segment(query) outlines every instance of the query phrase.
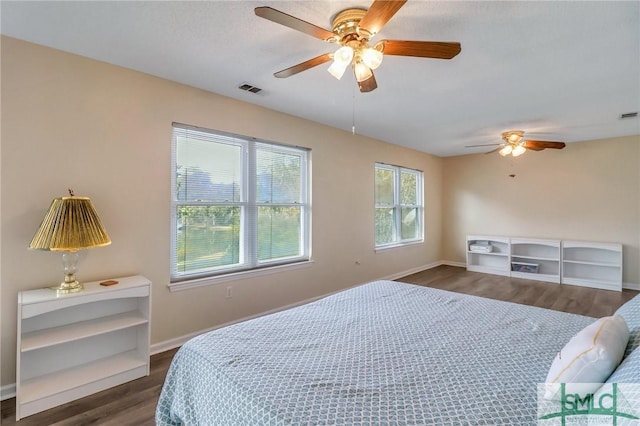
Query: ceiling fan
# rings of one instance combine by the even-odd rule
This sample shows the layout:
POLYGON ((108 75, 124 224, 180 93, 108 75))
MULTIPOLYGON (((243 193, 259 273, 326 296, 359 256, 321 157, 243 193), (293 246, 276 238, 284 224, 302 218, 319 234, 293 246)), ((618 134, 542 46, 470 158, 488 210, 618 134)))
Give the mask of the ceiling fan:
POLYGON ((328 70, 335 78, 340 79, 349 65, 352 67, 361 92, 370 92, 378 87, 373 72, 381 63, 384 55, 410 56, 427 58, 450 59, 456 56, 461 50, 460 42, 449 42, 382 40, 371 46, 370 41, 406 2, 406 0, 387 1, 375 0, 369 9, 352 8, 341 11, 333 18, 331 31, 325 29, 270 7, 255 7, 256 15, 314 37, 341 46, 333 53, 326 53, 275 73, 274 77, 285 78, 333 60, 328 70))
POLYGON ((551 141, 527 140, 524 139, 524 131, 518 130, 514 130, 512 131, 507 131, 502 133, 502 138, 504 142, 500 144, 498 143, 474 145, 470 145, 465 147, 475 147, 501 145, 497 148, 487 153, 491 153, 497 150, 501 156, 506 156, 510 154, 515 157, 523 154, 527 149, 536 151, 540 151, 548 148, 557 149, 562 149, 567 145, 563 142, 551 141))

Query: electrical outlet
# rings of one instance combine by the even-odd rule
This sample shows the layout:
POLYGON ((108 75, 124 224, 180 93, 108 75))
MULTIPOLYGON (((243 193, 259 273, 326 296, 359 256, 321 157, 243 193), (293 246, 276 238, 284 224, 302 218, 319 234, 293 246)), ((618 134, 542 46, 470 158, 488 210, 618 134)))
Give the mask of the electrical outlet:
POLYGON ((228 286, 226 291, 226 295, 225 298, 229 299, 233 297, 233 290, 232 286, 228 286))

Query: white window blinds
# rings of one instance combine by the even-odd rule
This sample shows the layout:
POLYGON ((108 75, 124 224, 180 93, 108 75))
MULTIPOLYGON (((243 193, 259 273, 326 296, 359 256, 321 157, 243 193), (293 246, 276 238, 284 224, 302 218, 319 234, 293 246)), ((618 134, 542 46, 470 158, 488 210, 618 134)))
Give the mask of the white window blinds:
POLYGON ((173 123, 173 152, 172 213, 173 217, 172 252, 172 280, 176 281, 189 278, 220 274, 300 261, 309 260, 309 215, 308 150, 276 144, 173 123))
POLYGON ((375 164, 375 242, 376 248, 388 247, 421 241, 423 237, 423 229, 422 172, 415 170, 379 163, 375 164))

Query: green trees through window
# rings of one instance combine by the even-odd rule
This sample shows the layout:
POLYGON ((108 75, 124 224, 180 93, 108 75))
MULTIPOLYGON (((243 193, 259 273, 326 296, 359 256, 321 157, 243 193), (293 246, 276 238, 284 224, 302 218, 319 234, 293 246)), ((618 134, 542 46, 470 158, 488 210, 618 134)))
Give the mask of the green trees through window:
POLYGON ((174 124, 174 179, 173 186, 174 214, 172 279, 181 279, 185 277, 209 275, 305 260, 309 259, 309 224, 308 151, 174 124))
POLYGON ((422 214, 423 210, 422 195, 422 172, 410 169, 378 163, 375 164, 375 247, 381 247, 418 241, 423 239, 422 214))

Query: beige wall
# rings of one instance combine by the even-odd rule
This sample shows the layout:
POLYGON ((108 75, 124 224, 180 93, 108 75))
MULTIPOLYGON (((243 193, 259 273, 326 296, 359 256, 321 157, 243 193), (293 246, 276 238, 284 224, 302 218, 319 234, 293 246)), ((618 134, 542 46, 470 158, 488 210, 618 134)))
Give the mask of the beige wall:
POLYGON ((86 281, 141 273, 153 281, 152 314, 152 343, 161 342, 343 288, 427 265, 440 260, 441 162, 438 158, 325 126, 132 71, 9 38, 2 37, 1 221, 2 233, 2 385, 14 382, 17 291, 54 285, 62 276, 59 254, 26 249, 52 199, 65 194, 68 187, 92 199, 112 239, 112 246, 84 251, 79 264, 78 279, 86 281), (234 298, 224 299, 227 284, 172 293, 168 292, 170 243, 170 169, 171 125, 173 121, 312 148, 313 246, 313 266, 234 282, 234 298), (373 179, 376 160, 425 171, 426 243, 377 253, 373 249, 373 179))
POLYGON ((465 262, 465 237, 469 234, 530 237, 623 243, 623 282, 639 285, 640 281, 640 137, 630 137, 572 143, 560 151, 550 149, 538 152, 529 152, 517 158, 503 158, 498 155, 468 155, 443 159, 443 237, 442 258, 450 261, 465 262))
POLYGON ((511 160, 495 155, 472 155, 442 159, 359 136, 168 81, 5 37, 1 46, 1 130, 0 185, 1 278, 2 385, 14 382, 16 292, 50 285, 61 278, 60 255, 26 249, 51 200, 73 187, 77 194, 91 197, 112 239, 113 245, 83 252, 77 277, 85 281, 141 273, 153 281, 153 344, 378 278, 390 276, 444 260, 464 263, 465 235, 471 233, 624 242, 625 282, 640 284, 640 142, 638 137, 569 144, 563 151, 546 150, 511 160), (226 284, 171 293, 166 288, 169 278, 170 190, 170 134, 173 121, 312 148, 313 212, 313 266, 234 282, 234 298, 225 300, 226 284), (373 252, 373 165, 376 160, 425 170, 426 243, 377 253, 373 252))

